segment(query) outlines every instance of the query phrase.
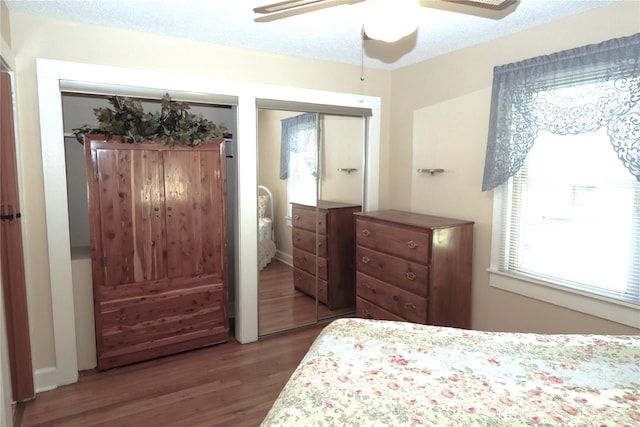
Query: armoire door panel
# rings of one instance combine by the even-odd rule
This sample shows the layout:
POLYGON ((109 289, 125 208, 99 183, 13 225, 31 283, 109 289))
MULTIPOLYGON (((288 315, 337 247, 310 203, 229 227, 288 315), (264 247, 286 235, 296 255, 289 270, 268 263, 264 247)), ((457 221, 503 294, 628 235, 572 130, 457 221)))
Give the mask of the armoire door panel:
POLYGON ((180 277, 199 274, 209 274, 220 270, 221 266, 223 249, 220 245, 222 229, 227 225, 222 223, 224 216, 212 201, 220 199, 222 190, 219 185, 220 167, 220 154, 214 150, 193 152, 182 151, 168 151, 164 153, 165 181, 168 277, 180 277))
POLYGON ((134 150, 131 154, 133 158, 133 184, 132 188, 134 205, 133 210, 134 228, 136 232, 134 267, 136 282, 144 280, 156 280, 166 277, 167 262, 162 249, 165 236, 164 218, 162 212, 165 201, 164 191, 161 184, 163 180, 163 166, 161 156, 156 152, 134 150))
POLYGON ((202 270, 198 274, 218 274, 226 270, 227 258, 227 246, 223 245, 227 243, 227 226, 226 207, 215 201, 227 199, 226 189, 226 171, 225 167, 226 157, 220 150, 213 149, 208 151, 200 151, 199 164, 196 176, 199 180, 199 215, 201 219, 201 230, 200 237, 201 247, 200 252, 202 259, 202 270))
POLYGON ((166 269, 163 254, 163 221, 161 209, 164 197, 162 187, 162 164, 159 160, 160 152, 145 152, 137 150, 97 149, 96 154, 97 176, 100 190, 97 194, 100 218, 101 235, 100 250, 102 254, 99 262, 104 266, 104 285, 113 286, 149 280, 156 280, 166 276, 166 269))

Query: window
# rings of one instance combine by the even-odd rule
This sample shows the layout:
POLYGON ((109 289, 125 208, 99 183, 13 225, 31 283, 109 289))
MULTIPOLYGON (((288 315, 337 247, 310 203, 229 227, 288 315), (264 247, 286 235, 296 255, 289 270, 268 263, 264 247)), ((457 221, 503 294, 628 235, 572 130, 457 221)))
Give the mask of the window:
POLYGON ((291 203, 298 203, 312 206, 316 206, 317 194, 317 173, 314 172, 315 158, 317 149, 315 144, 309 144, 299 151, 290 153, 289 170, 287 184, 288 208, 288 216, 291 217, 291 203))
POLYGON ((483 190, 494 189, 494 216, 490 273, 490 285, 635 327, 640 327, 640 157, 638 129, 640 82, 640 35, 636 35, 495 68, 491 118, 483 190))
POLYGON ((640 304, 639 290, 640 274, 640 184, 623 166, 610 146, 605 129, 595 133, 561 136, 545 133, 540 134, 521 168, 508 185, 505 219, 502 225, 500 265, 499 270, 634 304, 640 304))
POLYGON ((317 187, 318 169, 317 165, 318 151, 318 113, 306 113, 282 120, 282 132, 280 178, 287 179, 287 199, 288 211, 287 216, 291 218, 291 203, 299 203, 315 207, 317 198, 317 187))

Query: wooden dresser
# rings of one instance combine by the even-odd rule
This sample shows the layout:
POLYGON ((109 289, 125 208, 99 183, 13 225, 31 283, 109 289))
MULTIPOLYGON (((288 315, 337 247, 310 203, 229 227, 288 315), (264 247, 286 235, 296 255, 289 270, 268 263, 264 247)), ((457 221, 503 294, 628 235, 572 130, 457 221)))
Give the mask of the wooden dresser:
POLYGON ((357 315, 361 317, 392 320, 397 320, 434 325, 470 328, 473 222, 392 210, 356 213, 357 304, 357 315))
POLYGON ((292 232, 294 273, 294 284, 295 288, 315 298, 316 285, 315 280, 317 259, 318 287, 318 300, 332 310, 355 305, 355 223, 353 214, 361 210, 362 206, 322 200, 318 202, 317 217, 316 207, 292 203, 292 232), (318 250, 317 258, 314 252, 318 250))

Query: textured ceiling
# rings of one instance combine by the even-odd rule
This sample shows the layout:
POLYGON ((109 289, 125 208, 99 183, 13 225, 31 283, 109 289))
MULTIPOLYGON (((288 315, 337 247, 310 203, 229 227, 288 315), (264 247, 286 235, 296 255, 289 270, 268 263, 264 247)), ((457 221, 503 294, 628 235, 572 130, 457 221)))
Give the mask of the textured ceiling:
POLYGON ((381 69, 392 70, 416 63, 446 53, 590 10, 613 2, 613 0, 521 0, 517 5, 506 10, 507 14, 499 20, 476 15, 485 12, 478 8, 452 4, 439 0, 425 0, 420 11, 420 25, 417 32, 393 44, 367 40, 363 45, 361 31, 368 2, 345 4, 266 22, 255 22, 254 7, 276 2, 278 0, 5 0, 10 11, 37 15, 184 38, 225 45, 330 61, 381 69), (444 7, 458 11, 441 10, 444 7))

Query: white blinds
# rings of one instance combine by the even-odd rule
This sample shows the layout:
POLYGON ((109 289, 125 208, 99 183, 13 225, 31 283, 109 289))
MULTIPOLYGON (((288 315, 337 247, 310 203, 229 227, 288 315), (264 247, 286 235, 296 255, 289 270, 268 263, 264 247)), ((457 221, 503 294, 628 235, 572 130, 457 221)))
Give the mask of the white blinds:
POLYGON ((500 256, 500 270, 634 305, 640 307, 640 183, 621 165, 608 142, 606 132, 571 136, 557 136, 541 133, 521 169, 510 182, 508 194, 509 200, 503 207, 503 226, 500 256), (558 162, 564 162, 562 168, 556 167, 558 162))

